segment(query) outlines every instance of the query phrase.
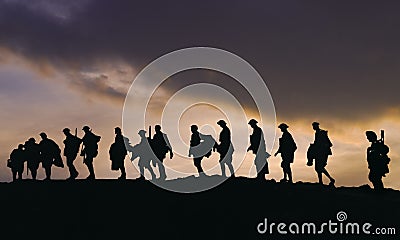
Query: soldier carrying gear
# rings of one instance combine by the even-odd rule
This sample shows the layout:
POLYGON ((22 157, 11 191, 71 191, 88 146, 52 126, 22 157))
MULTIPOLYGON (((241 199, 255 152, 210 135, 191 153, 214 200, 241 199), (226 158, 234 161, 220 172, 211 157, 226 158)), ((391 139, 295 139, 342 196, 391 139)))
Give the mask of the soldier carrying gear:
POLYGON ((379 141, 375 132, 371 131, 366 131, 366 136, 369 142, 371 142, 371 146, 367 148, 367 157, 368 167, 370 171, 368 178, 373 183, 374 189, 379 191, 385 189, 382 181, 382 177, 385 177, 389 170, 388 165, 391 159, 387 155, 389 151, 389 147, 383 143, 383 137, 379 141))
POLYGON ((67 165, 69 170, 70 176, 67 180, 72 180, 76 178, 79 174, 75 167, 73 163, 75 160, 79 152, 80 147, 83 140, 76 136, 77 133, 75 131, 75 136, 71 134, 69 127, 62 130, 66 137, 64 141, 63 142, 65 146, 64 149, 64 155, 66 158, 67 165))
POLYGON ((110 147, 109 153, 111 162, 112 162, 111 166, 111 170, 116 171, 120 170, 122 175, 118 178, 120 179, 126 179, 126 173, 124 163, 125 158, 127 154, 126 144, 128 144, 129 140, 125 137, 122 135, 122 131, 121 128, 117 127, 113 130, 115 130, 115 140, 113 144, 110 147))
POLYGON ((326 167, 329 155, 332 155, 331 147, 333 146, 328 136, 328 131, 320 129, 318 121, 312 123, 313 130, 315 130, 315 136, 314 143, 310 144, 310 146, 307 152, 308 163, 307 164, 308 166, 312 166, 312 160, 315 159, 315 171, 317 172, 319 183, 323 185, 322 174, 325 174, 330 180, 330 185, 333 186, 335 181, 328 172, 325 167, 326 167))
POLYGON ((224 120, 220 120, 216 123, 222 128, 222 130, 219 136, 219 142, 221 143, 215 143, 214 148, 214 152, 216 149, 219 154, 220 154, 220 158, 219 162, 221 167, 221 172, 223 177, 226 177, 225 168, 225 164, 227 165, 230 171, 231 175, 231 177, 235 177, 233 165, 232 164, 234 148, 231 142, 231 134, 230 130, 227 126, 226 122, 224 120))
POLYGON ((8 165, 11 169, 13 177, 13 181, 20 180, 22 180, 22 176, 24 169, 24 164, 26 157, 23 144, 19 144, 17 149, 15 149, 11 152, 10 157, 10 164, 8 165))
POLYGON ((130 152, 132 152, 131 161, 133 161, 137 158, 139 158, 138 165, 140 169, 140 175, 139 180, 145 180, 145 176, 144 173, 145 167, 149 171, 152 177, 152 180, 154 180, 156 176, 151 166, 151 161, 154 156, 147 137, 146 136, 146 131, 141 129, 138 133, 141 138, 140 142, 134 146, 128 145, 127 150, 130 152))
POLYGON ((165 180, 166 178, 165 168, 163 162, 166 157, 166 155, 169 151, 170 159, 174 158, 173 157, 173 152, 172 147, 169 141, 168 137, 165 133, 161 132, 161 126, 156 124, 155 129, 155 133, 152 140, 151 141, 151 146, 154 153, 157 159, 153 159, 153 163, 157 163, 158 165, 161 180, 165 180))
POLYGON ((95 174, 93 164, 93 160, 98 154, 98 144, 101 138, 101 137, 94 134, 91 130, 89 126, 85 126, 81 129, 86 133, 82 139, 84 149, 82 149, 81 154, 84 158, 84 163, 87 167, 89 171, 89 176, 85 179, 91 179, 91 180, 95 179, 95 174))
POLYGON ((35 139, 34 138, 30 138, 25 144, 25 150, 27 161, 27 167, 31 173, 33 181, 34 180, 36 180, 38 168, 39 168, 40 158, 40 149, 39 144, 37 144, 35 139))
POLYGON ((276 157, 280 152, 282 160, 281 165, 281 166, 283 170, 283 174, 284 176, 281 182, 287 182, 287 181, 291 183, 293 182, 292 177, 292 173, 290 164, 293 163, 294 159, 294 154, 297 149, 297 146, 292 136, 288 131, 289 126, 287 124, 283 123, 278 126, 278 128, 280 128, 282 132, 282 136, 279 140, 279 148, 275 154, 276 157))
POLYGON ((265 180, 265 175, 270 173, 269 172, 268 163, 267 159, 270 155, 270 154, 266 152, 266 146, 262 129, 258 126, 257 125, 258 122, 254 119, 252 119, 247 123, 253 128, 253 132, 251 136, 250 134, 250 145, 247 150, 248 151, 252 150, 253 154, 256 154, 254 162, 256 167, 257 175, 257 179, 260 180, 265 180))
POLYGON ((45 170, 46 177, 45 180, 50 180, 51 178, 51 168, 53 164, 58 167, 64 167, 61 157, 61 150, 57 144, 52 140, 48 138, 46 133, 41 133, 40 135, 42 139, 40 143, 39 144, 41 156, 42 166, 45 170))

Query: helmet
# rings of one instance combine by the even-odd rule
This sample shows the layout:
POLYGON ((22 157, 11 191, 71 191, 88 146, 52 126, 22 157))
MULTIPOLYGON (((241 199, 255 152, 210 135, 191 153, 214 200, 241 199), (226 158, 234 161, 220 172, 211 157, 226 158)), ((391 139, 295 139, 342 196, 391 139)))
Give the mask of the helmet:
POLYGON ((253 119, 252 119, 247 123, 251 125, 253 124, 257 124, 259 122, 257 120, 253 119))
POLYGON ((224 120, 220 120, 216 123, 221 126, 226 126, 226 122, 224 120))
POLYGON ((281 129, 286 129, 290 127, 286 124, 284 123, 282 123, 277 127, 281 129))

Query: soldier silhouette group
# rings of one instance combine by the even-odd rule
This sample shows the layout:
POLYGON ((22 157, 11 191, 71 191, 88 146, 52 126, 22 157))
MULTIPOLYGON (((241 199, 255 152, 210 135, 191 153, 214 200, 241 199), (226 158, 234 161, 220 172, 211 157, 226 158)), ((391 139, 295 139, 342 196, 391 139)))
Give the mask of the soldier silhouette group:
MULTIPOLYGON (((123 136, 121 128, 114 128, 115 138, 109 149, 109 155, 111 162, 111 170, 121 172, 119 179, 126 179, 126 172, 124 164, 126 156, 131 152, 130 161, 137 159, 140 172, 139 179, 145 180, 145 169, 150 172, 152 181, 156 179, 154 168, 158 168, 159 176, 158 180, 166 180, 167 176, 164 163, 168 153, 171 160, 174 156, 172 147, 166 134, 161 131, 161 125, 155 125, 155 134, 151 137, 151 126, 149 130, 149 137, 146 137, 147 131, 139 129, 140 142, 132 146, 127 137, 123 136)), ((26 161, 27 170, 31 173, 32 179, 36 180, 40 164, 45 172, 45 180, 51 180, 52 166, 64 168, 63 161, 61 155, 61 149, 56 142, 49 138, 45 132, 40 133, 41 140, 38 144, 34 138, 30 138, 11 152, 7 165, 12 171, 13 181, 22 179, 26 161)), ((197 125, 192 125, 189 152, 188 156, 192 158, 200 178, 206 176, 202 167, 202 161, 204 157, 209 158, 213 152, 219 153, 219 162, 221 169, 221 176, 235 178, 235 172, 232 164, 234 149, 231 139, 231 132, 224 120, 220 120, 216 123, 222 128, 217 142, 212 136, 200 133, 197 125), (226 174, 226 166, 229 171, 229 175, 226 174)), ((79 155, 83 157, 83 161, 89 172, 87 179, 92 180, 96 178, 93 163, 98 154, 98 147, 101 137, 95 134, 88 125, 83 127, 84 137, 78 138, 76 128, 74 136, 69 128, 62 129, 65 136, 63 153, 69 172, 68 180, 75 180, 79 174, 73 163, 79 155)), ((367 150, 367 161, 370 172, 368 177, 376 190, 384 189, 382 178, 388 174, 390 158, 388 156, 389 148, 384 142, 384 134, 382 130, 380 140, 374 131, 367 131, 366 136, 371 145, 367 150)), ((328 158, 332 153, 331 149, 333 145, 328 136, 328 131, 321 129, 318 122, 313 122, 312 127, 315 132, 314 141, 307 150, 307 166, 314 166, 318 179, 318 184, 323 184, 323 174, 330 180, 329 185, 334 186, 335 180, 326 169, 328 158)), ((256 180, 265 180, 265 175, 269 174, 268 159, 270 155, 266 150, 266 145, 263 132, 254 118, 247 123, 254 130, 249 138, 250 146, 246 149, 255 155, 254 162, 257 173, 256 180)), ((291 165, 294 161, 297 148, 296 142, 288 130, 289 126, 282 122, 278 127, 283 134, 279 139, 279 147, 274 156, 280 154, 282 159, 281 166, 283 173, 283 177, 280 182, 293 183, 293 179, 291 165)))

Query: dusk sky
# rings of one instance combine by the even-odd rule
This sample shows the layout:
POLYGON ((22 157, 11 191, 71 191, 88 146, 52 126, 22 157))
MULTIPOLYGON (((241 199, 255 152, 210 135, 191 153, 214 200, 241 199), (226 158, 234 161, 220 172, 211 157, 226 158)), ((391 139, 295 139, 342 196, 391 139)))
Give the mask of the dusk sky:
MULTIPOLYGON (((286 122, 298 146, 293 171, 294 181, 318 181, 314 169, 306 166, 305 152, 315 136, 310 123, 317 120, 327 130, 334 146, 327 168, 335 178, 338 186, 357 186, 369 183, 367 176, 366 149, 369 145, 365 135, 366 130, 385 131, 387 144, 390 148, 390 172, 384 180, 386 187, 400 189, 400 93, 400 45, 400 2, 394 1, 254 1, 250 3, 242 1, 134 1, 0 0, 0 103, 2 132, 0 136, 0 181, 11 181, 11 171, 5 166, 11 150, 33 136, 39 141, 39 133, 44 131, 63 148, 63 127, 78 128, 78 135, 83 137, 82 126, 89 125, 95 133, 102 136, 99 155, 94 162, 97 178, 116 178, 120 173, 111 171, 108 150, 114 138, 114 127, 121 126, 124 99, 135 77, 147 64, 165 54, 182 48, 203 46, 223 49, 239 56, 251 64, 263 78, 275 104, 277 123, 286 122)), ((255 110, 250 95, 231 79, 223 74, 202 70, 192 70, 169 78, 153 96, 152 107, 160 112, 166 101, 180 89, 198 83, 211 83, 225 89, 238 99, 249 115, 255 110)), ((190 135, 189 128, 191 121, 200 125, 209 124, 219 131, 216 122, 225 115, 204 105, 196 110, 183 115, 179 127, 182 141, 188 143, 190 135)), ((178 157, 165 163, 172 168, 196 171, 191 160, 178 157)), ((282 176, 279 158, 270 157, 270 177, 279 180, 282 176)), ((254 156, 247 154, 245 162, 238 170, 239 175, 248 176, 254 156)), ((244 153, 241 149, 246 149, 251 128, 237 134, 244 136, 243 144, 237 147, 237 154, 244 153)), ((136 178, 139 174, 127 158, 127 178, 136 178)), ((68 169, 54 168, 54 178, 68 178, 68 169)), ((79 156, 76 163, 81 178, 85 178, 88 173, 79 156)), ((218 155, 203 161, 208 169, 218 163, 218 155)), ((199 96, 207 96, 217 105, 230 107, 204 92, 198 92, 199 96)), ((136 133, 129 132, 131 143, 136 143, 139 139, 136 133)), ((273 154, 277 147, 277 138, 274 143, 268 142, 273 154)), ((42 168, 38 171, 40 180, 45 176, 42 168)), ((175 149, 186 149, 183 144, 175 149)), ((211 173, 220 174, 218 168, 211 173)))

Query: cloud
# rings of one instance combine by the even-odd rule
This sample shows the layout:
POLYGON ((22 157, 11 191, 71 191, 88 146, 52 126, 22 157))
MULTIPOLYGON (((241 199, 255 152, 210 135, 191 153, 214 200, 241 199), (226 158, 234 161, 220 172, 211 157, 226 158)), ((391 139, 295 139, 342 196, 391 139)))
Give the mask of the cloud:
MULTIPOLYGON (((400 49, 398 45, 400 34, 397 30, 400 19, 397 12, 400 3, 377 4, 372 1, 364 1, 362 5, 355 3, 341 3, 336 1, 308 4, 294 1, 282 2, 258 2, 250 5, 234 1, 228 6, 222 2, 204 3, 194 6, 185 1, 157 2, 156 7, 153 2, 109 1, 41 1, 33 3, 21 0, 16 1, 2 0, 0 11, 0 46, 30 62, 45 75, 50 75, 55 68, 57 74, 64 74, 68 84, 86 94, 89 89, 91 96, 107 97, 120 100, 127 88, 114 88, 116 84, 131 78, 116 79, 109 76, 110 69, 100 69, 104 63, 116 62, 139 70, 152 60, 172 50, 192 46, 215 46, 231 51, 245 58, 261 73, 270 89, 276 104, 278 115, 284 118, 296 119, 300 116, 311 116, 368 119, 371 112, 379 114, 389 108, 398 107, 400 100, 397 90, 400 86, 397 78, 400 74, 400 49), (85 76, 86 68, 98 68, 92 72, 98 76, 107 75, 108 79, 85 76)), ((111 68, 118 67, 116 63, 111 68)))

